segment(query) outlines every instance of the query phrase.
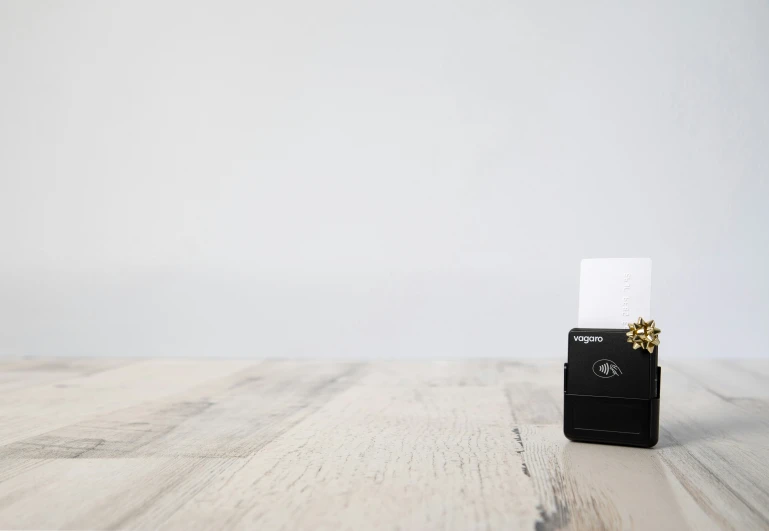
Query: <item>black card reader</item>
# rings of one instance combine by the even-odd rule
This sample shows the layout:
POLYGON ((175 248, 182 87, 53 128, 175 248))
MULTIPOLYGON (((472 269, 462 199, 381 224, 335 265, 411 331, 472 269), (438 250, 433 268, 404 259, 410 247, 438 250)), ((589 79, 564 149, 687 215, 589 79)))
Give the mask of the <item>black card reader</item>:
POLYGON ((568 361, 564 366, 564 435, 573 441, 652 447, 659 441, 659 407, 661 370, 658 366, 658 346, 652 353, 642 348, 633 349, 633 344, 628 342, 627 329, 598 329, 574 328, 568 334, 568 361))

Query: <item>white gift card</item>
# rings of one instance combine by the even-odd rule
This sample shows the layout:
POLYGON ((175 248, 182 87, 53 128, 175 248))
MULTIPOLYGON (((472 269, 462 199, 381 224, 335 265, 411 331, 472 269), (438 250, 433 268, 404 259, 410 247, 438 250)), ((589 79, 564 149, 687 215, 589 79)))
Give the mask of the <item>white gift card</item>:
POLYGON ((581 263, 578 323, 578 328, 625 328, 629 322, 635 322, 640 316, 648 320, 652 318, 650 307, 651 299, 651 258, 617 258, 615 259, 583 259, 581 263))

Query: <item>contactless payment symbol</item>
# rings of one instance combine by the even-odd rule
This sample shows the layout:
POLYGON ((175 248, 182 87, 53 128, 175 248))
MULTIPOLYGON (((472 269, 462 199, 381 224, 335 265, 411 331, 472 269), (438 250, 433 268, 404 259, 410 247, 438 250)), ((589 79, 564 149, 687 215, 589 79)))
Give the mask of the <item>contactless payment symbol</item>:
POLYGON ((592 368, 595 375, 601 378, 610 378, 622 375, 622 372, 618 366, 612 360, 606 359, 602 359, 595 362, 592 368))

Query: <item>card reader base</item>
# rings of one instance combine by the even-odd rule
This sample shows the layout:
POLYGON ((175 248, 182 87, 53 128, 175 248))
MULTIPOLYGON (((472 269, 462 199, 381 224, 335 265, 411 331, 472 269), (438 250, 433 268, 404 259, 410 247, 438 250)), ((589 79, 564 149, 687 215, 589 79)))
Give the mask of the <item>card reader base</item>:
POLYGON ((567 386, 568 363, 564 363, 564 433, 567 438, 573 441, 645 447, 653 447, 659 440, 659 415, 661 368, 657 366, 657 387, 656 398, 649 399, 569 394, 567 386))

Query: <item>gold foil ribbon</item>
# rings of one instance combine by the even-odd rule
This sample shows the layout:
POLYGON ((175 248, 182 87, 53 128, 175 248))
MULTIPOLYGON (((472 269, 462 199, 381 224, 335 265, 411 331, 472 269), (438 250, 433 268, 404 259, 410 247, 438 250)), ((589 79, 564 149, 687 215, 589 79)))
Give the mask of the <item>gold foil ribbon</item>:
POLYGON ((645 348, 649 353, 653 353, 656 346, 660 344, 658 336, 661 332, 659 328, 656 328, 654 319, 648 322, 639 317, 636 323, 629 323, 630 331, 626 334, 628 337, 627 342, 632 343, 634 349, 645 348))

